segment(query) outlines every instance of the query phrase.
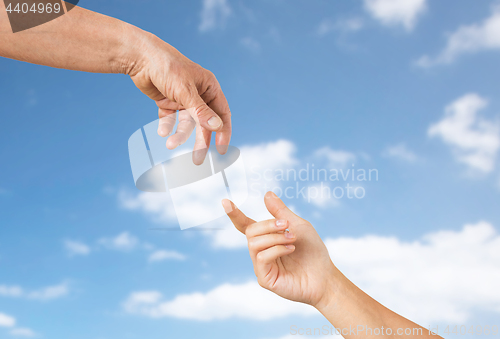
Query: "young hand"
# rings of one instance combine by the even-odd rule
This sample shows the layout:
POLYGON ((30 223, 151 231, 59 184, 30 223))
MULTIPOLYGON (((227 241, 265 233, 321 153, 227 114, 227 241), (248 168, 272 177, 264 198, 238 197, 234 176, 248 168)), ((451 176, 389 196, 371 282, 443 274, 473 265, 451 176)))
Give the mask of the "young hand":
POLYGON ((334 274, 336 269, 323 242, 314 228, 310 223, 295 214, 272 192, 268 192, 263 199, 268 210, 276 219, 257 222, 249 218, 231 202, 226 199, 222 202, 226 212, 237 229, 247 236, 250 255, 253 262, 255 273, 261 286, 287 299, 308 304, 320 308, 322 303, 328 301, 334 274), (285 232, 286 228, 290 232, 285 232))

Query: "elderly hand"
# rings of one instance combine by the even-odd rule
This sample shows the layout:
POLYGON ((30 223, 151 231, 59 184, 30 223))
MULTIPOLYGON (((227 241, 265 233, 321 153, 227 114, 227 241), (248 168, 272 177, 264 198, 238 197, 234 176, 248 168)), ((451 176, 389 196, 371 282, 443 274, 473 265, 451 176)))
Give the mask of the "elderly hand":
MULTIPOLYGON (((224 153, 231 137, 231 113, 226 99, 214 74, 188 59, 172 46, 151 34, 143 32, 140 40, 142 45, 137 49, 142 52, 137 61, 131 61, 128 72, 137 87, 145 94, 157 103, 160 122, 157 133, 164 138, 171 134, 176 121, 176 113, 179 109, 179 123, 175 134, 168 138, 166 145, 169 149, 173 149, 187 141, 196 125, 196 140, 194 150, 205 150, 209 147, 212 131, 216 132, 216 142, 219 152, 224 153)), ((206 154, 202 151, 193 157, 195 163, 201 164, 206 154)))

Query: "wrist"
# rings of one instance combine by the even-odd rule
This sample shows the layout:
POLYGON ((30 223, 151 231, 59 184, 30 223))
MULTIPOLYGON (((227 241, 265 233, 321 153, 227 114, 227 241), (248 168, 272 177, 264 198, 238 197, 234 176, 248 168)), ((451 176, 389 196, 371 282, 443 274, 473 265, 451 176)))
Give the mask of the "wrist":
POLYGON ((123 22, 119 33, 120 46, 111 61, 111 67, 112 73, 126 74, 132 76, 138 73, 143 68, 147 61, 146 53, 145 52, 149 43, 153 38, 152 34, 132 25, 123 22))
POLYGON ((314 306, 319 312, 323 314, 328 313, 333 309, 339 304, 339 299, 347 286, 347 278, 340 272, 336 266, 332 263, 328 274, 327 275, 326 283, 327 287, 326 287, 323 295, 320 299, 314 306))

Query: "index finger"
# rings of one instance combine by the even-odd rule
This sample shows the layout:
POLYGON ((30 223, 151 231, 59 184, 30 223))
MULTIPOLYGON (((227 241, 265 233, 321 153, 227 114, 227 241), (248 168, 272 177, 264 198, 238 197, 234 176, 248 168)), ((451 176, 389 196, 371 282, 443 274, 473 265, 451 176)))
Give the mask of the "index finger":
POLYGON ((247 226, 253 224, 257 222, 252 219, 247 217, 242 211, 238 209, 234 203, 227 199, 223 199, 222 204, 226 213, 229 217, 234 225, 241 233, 245 234, 247 226))

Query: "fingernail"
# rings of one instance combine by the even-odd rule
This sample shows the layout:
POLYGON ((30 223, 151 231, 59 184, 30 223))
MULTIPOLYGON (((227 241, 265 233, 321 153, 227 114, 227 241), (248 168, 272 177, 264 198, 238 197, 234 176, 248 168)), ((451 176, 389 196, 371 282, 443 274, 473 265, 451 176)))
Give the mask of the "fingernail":
POLYGON ((222 122, 222 121, 219 117, 213 116, 208 121, 208 125, 213 128, 217 128, 221 126, 222 122))
POLYGON ((231 202, 227 199, 223 199, 222 201, 222 205, 224 209, 226 214, 229 214, 233 210, 231 202))
POLYGON ((290 232, 285 232, 284 234, 286 238, 290 239, 294 238, 294 234, 290 232))
POLYGON ((287 221, 285 220, 276 220, 275 225, 276 227, 280 228, 286 225, 287 221))
POLYGON ((296 247, 293 245, 285 245, 286 248, 292 250, 296 247))

